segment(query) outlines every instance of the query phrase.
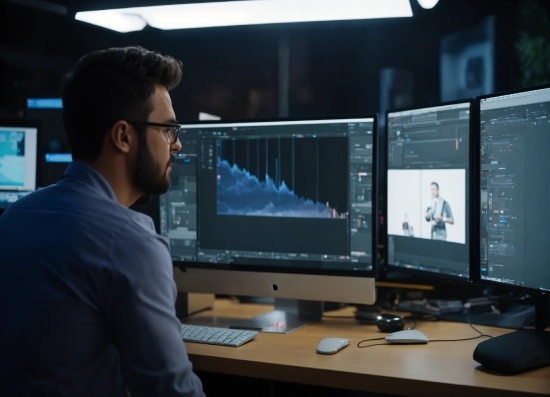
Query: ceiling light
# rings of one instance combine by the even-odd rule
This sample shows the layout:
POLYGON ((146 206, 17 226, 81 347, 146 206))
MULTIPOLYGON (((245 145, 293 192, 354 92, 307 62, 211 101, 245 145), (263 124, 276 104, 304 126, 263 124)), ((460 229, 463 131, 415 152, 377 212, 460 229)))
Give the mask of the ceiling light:
POLYGON ((142 30, 148 23, 138 14, 134 14, 127 12, 127 9, 120 12, 112 12, 115 10, 110 10, 86 12, 80 12, 75 15, 75 19, 119 32, 123 33, 142 30))
POLYGON ((245 0, 208 3, 201 3, 130 8, 80 12, 76 13, 75 19, 121 32, 139 31, 148 25, 162 30, 245 25, 302 22, 369 19, 377 18, 412 17, 412 11, 409 0, 245 0))
POLYGON ((419 5, 423 8, 426 9, 431 9, 440 1, 438 0, 418 0, 419 5))

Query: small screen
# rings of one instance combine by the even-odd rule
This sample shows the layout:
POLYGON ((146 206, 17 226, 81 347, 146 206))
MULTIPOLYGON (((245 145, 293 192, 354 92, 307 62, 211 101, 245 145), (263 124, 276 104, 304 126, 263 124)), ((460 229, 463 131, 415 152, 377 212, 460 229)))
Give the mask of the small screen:
POLYGON ((37 136, 37 129, 30 127, 0 126, 0 208, 6 208, 8 205, 24 195, 36 189, 37 136))
POLYGON ((348 119, 183 125, 181 135, 182 150, 176 154, 176 163, 173 168, 171 190, 161 198, 161 233, 170 239, 172 256, 175 261, 198 262, 294 268, 372 271, 372 244, 373 152, 375 125, 374 118, 348 119))
POLYGON ((469 278, 468 200, 469 144, 471 103, 467 102, 405 111, 389 112, 387 118, 388 149, 387 198, 388 265, 464 278, 469 278))
POLYGON ((62 99, 60 98, 27 98, 27 109, 63 109, 62 99))
POLYGON ((540 290, 550 291, 550 267, 547 262, 550 257, 549 231, 550 219, 550 162, 547 157, 550 152, 550 88, 480 99, 480 107, 481 215, 480 222, 481 259, 480 276, 483 280, 540 290))

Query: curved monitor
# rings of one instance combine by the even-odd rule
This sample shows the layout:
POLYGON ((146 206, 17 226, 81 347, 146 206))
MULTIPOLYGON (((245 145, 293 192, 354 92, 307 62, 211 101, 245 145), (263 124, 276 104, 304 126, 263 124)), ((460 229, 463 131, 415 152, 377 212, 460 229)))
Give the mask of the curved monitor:
POLYGON ((376 205, 375 198, 376 114, 358 117, 344 117, 250 121, 228 121, 185 123, 180 133, 181 151, 175 154, 171 190, 160 199, 161 234, 169 238, 174 265, 185 270, 185 276, 180 278, 186 291, 261 296, 307 300, 372 304, 375 300, 374 275, 376 256, 376 205))
POLYGON ((386 262, 389 269, 418 273, 424 276, 433 276, 465 281, 470 280, 470 217, 469 213, 470 193, 470 135, 472 126, 471 119, 473 100, 464 100, 425 107, 420 107, 402 110, 388 111, 386 115, 387 165, 385 172, 387 179, 387 201, 386 214, 387 236, 386 262))

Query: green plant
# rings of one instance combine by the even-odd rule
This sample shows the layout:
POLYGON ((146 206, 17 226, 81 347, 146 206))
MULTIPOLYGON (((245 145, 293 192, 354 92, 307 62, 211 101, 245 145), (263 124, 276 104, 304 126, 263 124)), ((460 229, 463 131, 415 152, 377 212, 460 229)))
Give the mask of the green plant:
POLYGON ((521 76, 520 85, 524 87, 542 84, 550 82, 550 9, 548 1, 543 1, 529 0, 523 2, 520 14, 520 30, 515 45, 516 52, 521 76))

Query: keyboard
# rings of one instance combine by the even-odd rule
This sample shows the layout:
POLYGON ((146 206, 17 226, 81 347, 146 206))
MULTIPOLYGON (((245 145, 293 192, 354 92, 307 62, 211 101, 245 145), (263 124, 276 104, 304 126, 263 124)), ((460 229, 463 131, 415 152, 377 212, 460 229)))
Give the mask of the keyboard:
POLYGON ((181 335, 183 340, 187 342, 192 342, 237 347, 242 345, 255 338, 258 332, 254 331, 211 327, 192 325, 182 324, 181 329, 181 335))

